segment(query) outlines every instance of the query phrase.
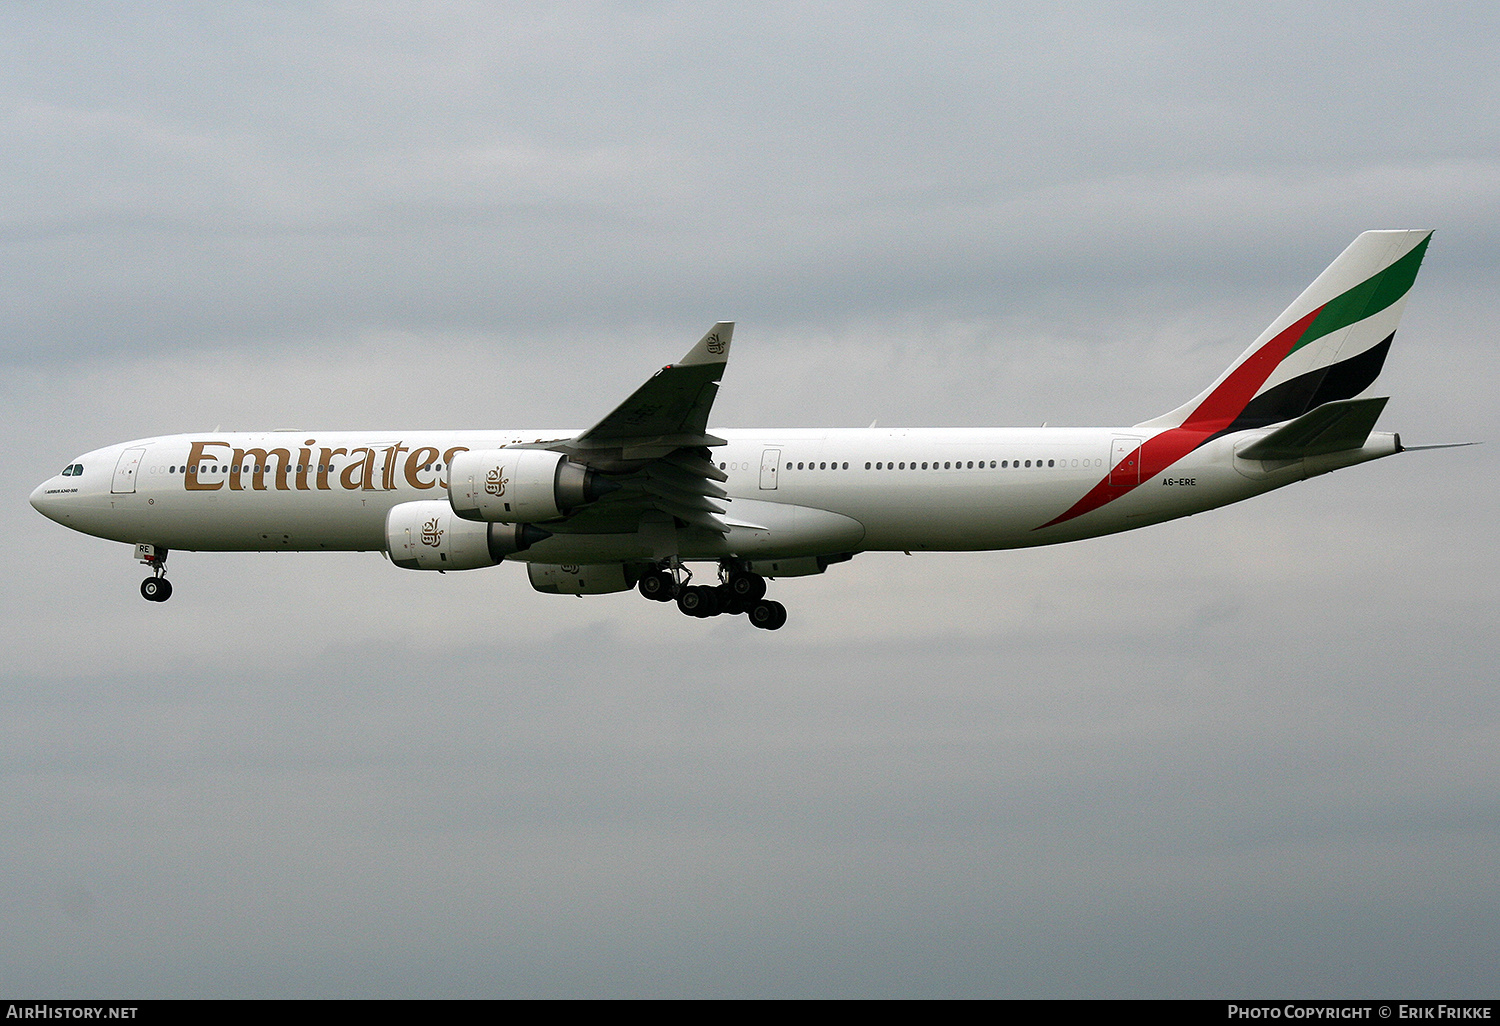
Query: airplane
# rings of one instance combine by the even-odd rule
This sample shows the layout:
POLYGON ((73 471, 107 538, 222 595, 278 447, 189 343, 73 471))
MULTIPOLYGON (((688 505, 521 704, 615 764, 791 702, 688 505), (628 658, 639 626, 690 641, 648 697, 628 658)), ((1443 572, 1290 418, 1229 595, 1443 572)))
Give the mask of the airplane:
POLYGON ((1061 543, 1143 527, 1232 503, 1317 475, 1416 448, 1373 428, 1389 397, 1365 397, 1380 371, 1432 232, 1423 230, 1363 232, 1207 389, 1170 412, 1127 427, 708 430, 709 415, 728 361, 734 323, 719 322, 678 362, 662 368, 594 426, 584 430, 187 433, 122 442, 79 455, 29 497, 37 511, 72 530, 133 545, 135 558, 152 569, 140 592, 155 603, 172 596, 165 569, 169 551, 380 551, 398 568, 443 572, 522 562, 536 591, 580 596, 630 590, 698 617, 742 613, 756 628, 778 630, 788 619, 784 605, 766 597, 767 580, 817 574, 862 552, 991 550, 1061 543), (710 583, 693 583, 693 564, 710 583))

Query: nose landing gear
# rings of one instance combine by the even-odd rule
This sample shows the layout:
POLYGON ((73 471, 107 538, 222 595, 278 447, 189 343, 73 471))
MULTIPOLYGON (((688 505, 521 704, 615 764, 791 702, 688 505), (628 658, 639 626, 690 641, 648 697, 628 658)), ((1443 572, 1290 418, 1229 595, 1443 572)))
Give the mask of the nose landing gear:
POLYGON ((168 553, 167 548, 146 544, 137 544, 136 549, 136 557, 138 561, 151 567, 154 575, 147 578, 142 582, 140 590, 144 599, 154 602, 165 602, 172 596, 172 586, 165 576, 165 564, 168 553))
POLYGON ((163 602, 170 598, 172 591, 172 585, 166 578, 153 576, 146 579, 142 582, 140 590, 143 597, 149 601, 163 602))

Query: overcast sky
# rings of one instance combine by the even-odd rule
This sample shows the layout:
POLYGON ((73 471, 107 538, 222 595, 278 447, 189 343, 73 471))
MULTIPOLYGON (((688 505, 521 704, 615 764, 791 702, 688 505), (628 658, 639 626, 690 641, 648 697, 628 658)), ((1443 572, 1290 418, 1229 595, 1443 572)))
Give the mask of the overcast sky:
POLYGON ((0 491, 11 548, 0 598, 0 980, 12 996, 1490 996, 1500 957, 1500 766, 1495 327, 1500 313, 1500 19, 1493 5, 1257 4, 710 4, 11 4, 0 6, 0 491), (208 429, 587 426, 720 318, 738 322, 716 426, 1131 424, 1173 408, 1211 381, 1357 233, 1370 228, 1437 228, 1379 387, 1393 397, 1380 423, 1410 444, 1487 439, 1489 446, 1402 455, 1173 524, 1052 549, 964 555, 872 555, 773 588, 792 618, 774 634, 729 617, 699 622, 631 594, 573 599, 533 593, 516 566, 442 576, 402 572, 373 554, 174 554, 170 604, 143 603, 129 548, 65 531, 27 506, 29 490, 80 452, 127 438, 208 429))

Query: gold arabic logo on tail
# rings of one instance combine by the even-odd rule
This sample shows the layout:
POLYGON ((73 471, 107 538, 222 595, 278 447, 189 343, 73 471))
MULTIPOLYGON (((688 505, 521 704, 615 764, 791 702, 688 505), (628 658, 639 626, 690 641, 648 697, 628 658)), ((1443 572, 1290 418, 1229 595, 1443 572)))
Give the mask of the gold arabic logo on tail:
POLYGON ((509 479, 503 476, 504 466, 500 466, 490 472, 486 477, 485 492, 493 496, 499 497, 504 495, 509 479))
POLYGON ((439 519, 435 517, 426 522, 422 531, 421 539, 424 544, 433 547, 439 547, 444 532, 438 528, 439 519))
POLYGON ((725 347, 717 332, 713 332, 707 338, 707 351, 711 354, 716 355, 720 355, 724 352, 725 347))

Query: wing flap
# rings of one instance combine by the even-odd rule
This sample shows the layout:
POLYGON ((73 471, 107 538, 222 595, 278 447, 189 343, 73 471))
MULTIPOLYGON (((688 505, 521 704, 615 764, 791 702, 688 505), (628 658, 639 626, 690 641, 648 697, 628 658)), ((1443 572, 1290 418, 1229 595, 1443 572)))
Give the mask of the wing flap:
POLYGON ((662 462, 696 478, 705 478, 718 482, 727 482, 729 476, 705 457, 687 450, 674 452, 662 462))
POLYGON ((700 475, 681 469, 664 459, 648 464, 644 471, 647 479, 660 486, 692 494, 723 498, 729 495, 726 490, 708 479, 706 475, 700 475))
POLYGON ((711 514, 696 510, 671 510, 674 516, 688 525, 717 533, 727 535, 731 529, 719 518, 711 514))

